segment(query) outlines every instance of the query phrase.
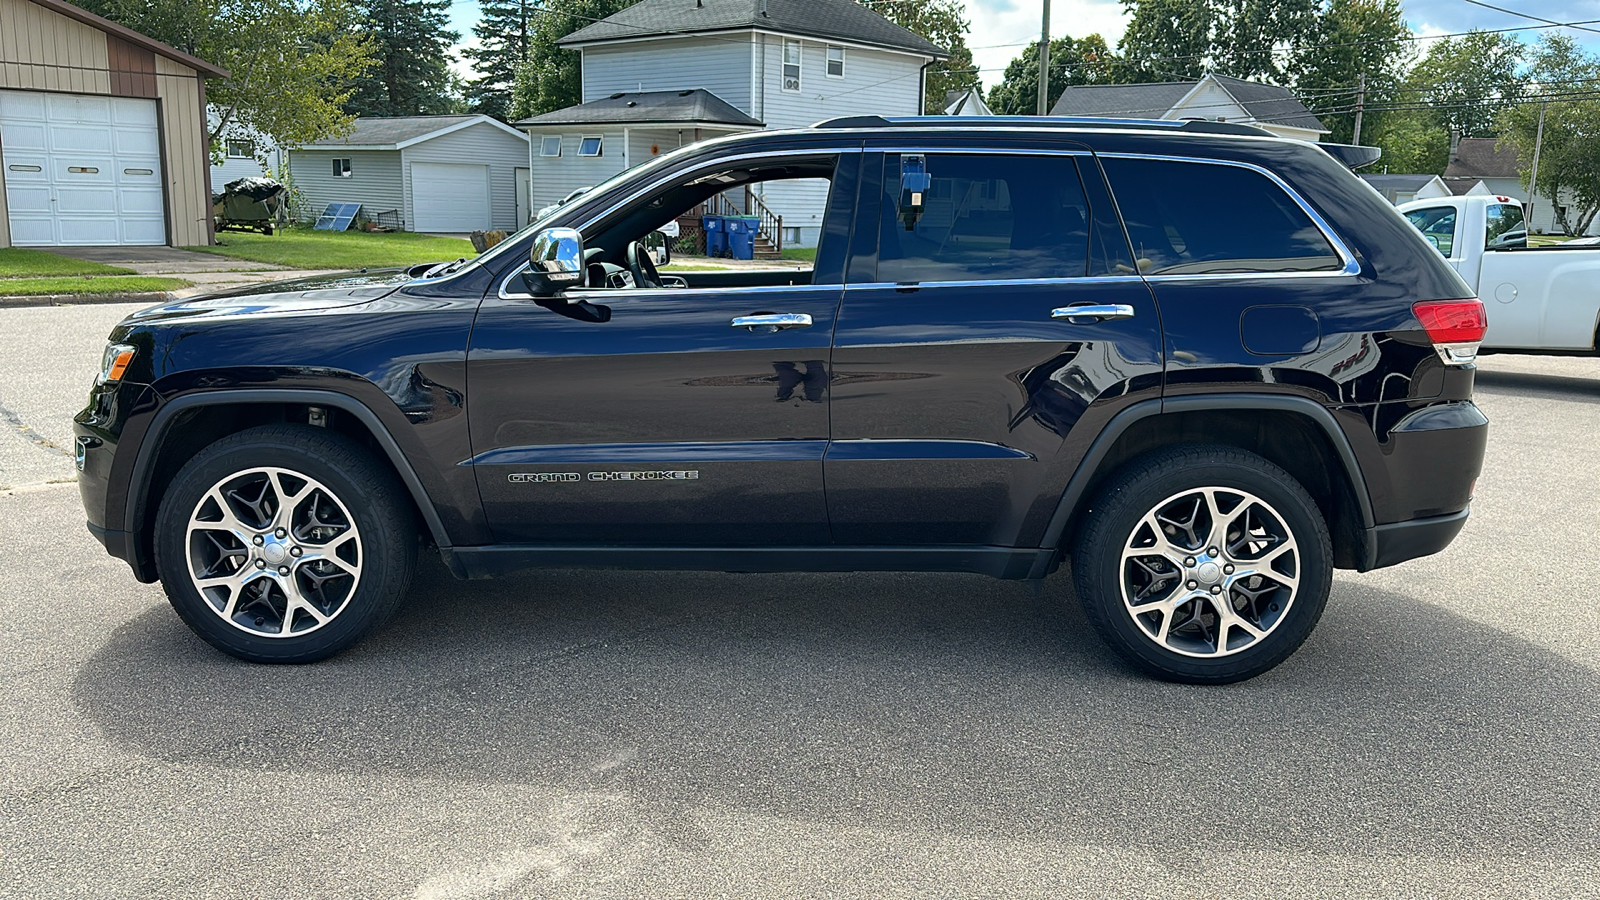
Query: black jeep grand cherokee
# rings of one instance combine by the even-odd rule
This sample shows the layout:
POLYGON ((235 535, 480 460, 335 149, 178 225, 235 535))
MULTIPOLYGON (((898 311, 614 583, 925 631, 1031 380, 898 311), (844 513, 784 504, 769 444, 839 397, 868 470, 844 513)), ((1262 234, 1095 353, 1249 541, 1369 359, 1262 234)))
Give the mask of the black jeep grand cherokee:
POLYGON ((83 495, 92 532, 143 581, 161 580, 178 614, 206 640, 232 655, 263 662, 310 662, 348 647, 397 609, 425 541, 464 579, 541 566, 752 571, 929 570, 1041 580, 1071 556, 1076 590, 1096 628, 1122 656, 1158 677, 1195 682, 1233 682, 1265 671, 1297 649, 1321 615, 1334 567, 1370 570, 1442 550, 1463 526, 1484 450, 1488 421, 1469 400, 1485 315, 1469 288, 1389 205, 1321 149, 1234 124, 1046 119, 856 118, 696 143, 626 171, 472 261, 285 284, 149 309, 116 326, 88 406, 76 419, 83 495), (657 229, 719 193, 750 191, 792 208, 808 196, 822 213, 814 270, 659 273, 645 243, 657 229))

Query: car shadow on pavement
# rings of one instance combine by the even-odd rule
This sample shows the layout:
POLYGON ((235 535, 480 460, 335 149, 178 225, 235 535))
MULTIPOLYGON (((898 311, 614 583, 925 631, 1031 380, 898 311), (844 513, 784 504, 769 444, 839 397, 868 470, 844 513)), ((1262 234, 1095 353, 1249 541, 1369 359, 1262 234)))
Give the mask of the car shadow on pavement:
POLYGON ((1480 369, 1475 376, 1475 386, 1493 389, 1507 389, 1550 399, 1600 401, 1600 378, 1586 378, 1570 376, 1500 371, 1488 371, 1480 369))
POLYGON ((75 679, 75 704, 113 739, 140 754, 257 777, 264 772, 342 773, 528 785, 624 798, 637 832, 693 845, 701 812, 774 816, 827 826, 897 827, 1199 853, 1214 849, 1365 853, 1517 853, 1600 846, 1600 778, 1592 761, 1600 715, 1596 673, 1545 649, 1408 597, 1337 580, 1329 611, 1307 645, 1279 669, 1243 685, 1205 688, 1152 682, 1123 668, 1088 629, 1063 573, 1037 596, 1024 586, 964 576, 550 572, 494 582, 458 583, 430 564, 405 611, 381 634, 333 661, 306 667, 260 667, 232 661, 199 642, 165 609, 154 609, 116 632, 75 679))

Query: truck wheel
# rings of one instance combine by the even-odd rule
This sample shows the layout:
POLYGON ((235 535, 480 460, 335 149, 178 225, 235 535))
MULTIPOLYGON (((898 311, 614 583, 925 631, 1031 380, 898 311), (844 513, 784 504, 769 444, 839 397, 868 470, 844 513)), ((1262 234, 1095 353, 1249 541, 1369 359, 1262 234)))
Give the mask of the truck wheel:
POLYGON ((419 535, 411 505, 394 475, 354 442, 338 434, 302 426, 276 425, 255 428, 223 438, 200 452, 179 471, 162 500, 157 516, 155 542, 157 566, 169 601, 189 627, 215 647, 242 659, 264 663, 304 663, 322 659, 344 650, 388 619, 397 610, 415 571, 419 535))
POLYGON ((1159 451, 1129 465, 1098 493, 1075 545, 1072 562, 1076 591, 1090 621, 1114 651, 1147 673, 1169 681, 1217 684, 1241 681, 1271 669, 1299 648, 1321 616, 1331 585, 1332 553, 1327 527, 1317 506, 1301 485, 1285 471, 1253 453, 1220 446, 1198 446, 1159 451))

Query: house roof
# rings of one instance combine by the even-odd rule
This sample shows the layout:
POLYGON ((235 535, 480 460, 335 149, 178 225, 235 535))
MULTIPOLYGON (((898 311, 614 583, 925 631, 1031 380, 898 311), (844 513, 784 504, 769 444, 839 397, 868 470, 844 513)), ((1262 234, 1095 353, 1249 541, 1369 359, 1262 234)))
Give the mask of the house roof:
POLYGON ((1328 131, 1310 110, 1286 88, 1224 76, 1209 74, 1199 81, 1114 85, 1080 85, 1067 87, 1051 111, 1052 116, 1071 116, 1155 118, 1170 112, 1206 80, 1216 83, 1256 121, 1323 132, 1328 131))
POLYGON ((1518 166, 1519 159, 1516 149, 1508 144, 1501 146, 1495 138, 1467 138, 1461 139, 1445 172, 1447 180, 1452 177, 1491 178, 1519 177, 1518 166))
POLYGON ((381 150, 396 150, 475 125, 488 124, 520 139, 527 140, 525 135, 486 115, 462 115, 417 116, 407 117, 362 117, 355 119, 349 132, 343 136, 323 138, 301 146, 308 147, 381 150))
POLYGON ((923 37, 888 20, 854 0, 644 0, 558 40, 558 45, 569 46, 632 38, 750 29, 754 28, 810 37, 831 38, 911 52, 938 58, 947 58, 949 54, 923 37))
POLYGON ((1480 183, 1481 178, 1474 176, 1455 176, 1445 175, 1442 179, 1453 195, 1463 195, 1469 193, 1473 187, 1480 183))
POLYGON ((607 97, 515 122, 518 127, 561 125, 600 125, 689 124, 720 125, 760 128, 763 124, 704 88, 678 91, 656 91, 613 94, 607 97))
POLYGON ((1413 192, 1422 188, 1439 176, 1428 174, 1359 174, 1359 177, 1379 190, 1392 190, 1406 192, 1413 192))
POLYGON ((943 102, 943 110, 946 115, 957 116, 994 116, 993 111, 984 100, 979 90, 974 88, 948 91, 943 102))
POLYGON ((231 75, 227 70, 187 53, 63 0, 30 0, 36 5, 75 20, 194 69, 201 74, 225 79, 231 75))

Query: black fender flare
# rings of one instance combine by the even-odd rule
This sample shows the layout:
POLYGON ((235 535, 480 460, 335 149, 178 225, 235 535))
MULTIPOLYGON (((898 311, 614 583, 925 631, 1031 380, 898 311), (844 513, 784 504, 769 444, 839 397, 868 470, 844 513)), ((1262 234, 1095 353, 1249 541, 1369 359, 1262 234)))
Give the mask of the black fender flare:
POLYGON ((452 546, 431 497, 427 493, 409 460, 375 412, 354 397, 331 391, 308 389, 239 389, 198 393, 178 397, 162 405, 154 415, 140 444, 130 475, 131 495, 124 511, 124 529, 130 534, 138 534, 149 496, 149 478, 158 448, 166 436, 174 418, 181 412, 204 406, 279 403, 291 403, 334 408, 354 416, 368 429, 404 483, 421 513, 435 543, 443 550, 452 546))
POLYGON ((1369 531, 1376 525, 1366 480, 1347 437, 1326 406, 1300 396, 1271 394, 1207 394, 1146 400, 1132 405, 1115 415, 1093 442, 1070 479, 1044 534, 1040 547, 1046 549, 1058 549, 1068 524, 1109 452, 1125 431, 1139 421, 1164 414, 1211 410, 1256 410, 1288 412, 1305 416, 1321 428, 1340 459, 1361 512, 1363 529, 1369 531))

